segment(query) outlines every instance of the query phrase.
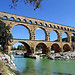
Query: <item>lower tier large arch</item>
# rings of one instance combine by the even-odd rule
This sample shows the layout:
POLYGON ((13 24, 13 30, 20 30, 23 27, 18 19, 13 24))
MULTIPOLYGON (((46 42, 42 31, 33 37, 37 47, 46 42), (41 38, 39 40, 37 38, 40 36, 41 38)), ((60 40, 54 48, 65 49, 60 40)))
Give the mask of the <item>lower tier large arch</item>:
POLYGON ((42 54, 49 54, 50 52, 51 51, 47 48, 46 44, 42 43, 38 43, 36 46, 36 48, 38 44, 40 46, 42 50, 42 54))
POLYGON ((66 52, 71 50, 70 46, 67 44, 66 43, 63 47, 63 52, 66 52))
MULTIPOLYGON (((27 51, 27 54, 33 54, 34 52, 31 48, 29 44, 25 42, 20 41, 17 43, 22 43, 25 47, 27 51)), ((11 47, 16 43, 18 42, 15 42, 11 47)))
POLYGON ((62 51, 59 45, 55 43, 53 45, 52 43, 51 50, 55 52, 55 53, 62 52, 62 51))

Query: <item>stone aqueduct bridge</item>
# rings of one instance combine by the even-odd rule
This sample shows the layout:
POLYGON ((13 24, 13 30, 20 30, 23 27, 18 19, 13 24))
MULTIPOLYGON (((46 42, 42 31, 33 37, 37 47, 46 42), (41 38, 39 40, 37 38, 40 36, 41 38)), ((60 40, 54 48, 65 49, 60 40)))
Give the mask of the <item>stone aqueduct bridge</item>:
POLYGON ((74 41, 75 39, 75 28, 59 24, 50 22, 37 19, 27 17, 13 14, 2 12, 0 12, 0 20, 1 20, 7 24, 5 25, 10 25, 11 27, 10 31, 12 31, 12 28, 17 25, 21 25, 24 26, 29 30, 30 38, 29 40, 23 39, 13 39, 13 41, 14 42, 10 43, 9 42, 8 49, 9 54, 12 47, 16 42, 20 42, 24 44, 25 45, 27 49, 27 53, 34 53, 35 55, 35 49, 38 44, 40 45, 42 49, 42 53, 49 54, 51 50, 51 46, 53 46, 55 51, 55 52, 59 52, 68 51, 72 50, 71 43, 72 45, 71 36, 73 33, 74 35, 74 41), (35 32, 37 28, 40 28, 44 30, 45 34, 45 40, 35 40, 35 32), (57 34, 58 37, 58 41, 57 42, 51 41, 50 40, 50 33, 53 29, 57 34), (62 34, 64 31, 67 35, 68 41, 66 42, 62 42, 62 34))

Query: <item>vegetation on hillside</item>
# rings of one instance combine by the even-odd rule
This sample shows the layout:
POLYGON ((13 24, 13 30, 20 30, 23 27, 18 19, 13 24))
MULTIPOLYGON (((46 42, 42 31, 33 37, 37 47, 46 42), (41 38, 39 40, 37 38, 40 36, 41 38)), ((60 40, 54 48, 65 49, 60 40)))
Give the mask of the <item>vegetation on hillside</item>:
POLYGON ((5 23, 0 20, 0 46, 4 49, 2 50, 6 50, 7 49, 7 45, 10 44, 7 42, 12 42, 11 40, 12 38, 12 34, 11 36, 10 29, 11 28, 8 24, 7 26, 6 23, 5 23))

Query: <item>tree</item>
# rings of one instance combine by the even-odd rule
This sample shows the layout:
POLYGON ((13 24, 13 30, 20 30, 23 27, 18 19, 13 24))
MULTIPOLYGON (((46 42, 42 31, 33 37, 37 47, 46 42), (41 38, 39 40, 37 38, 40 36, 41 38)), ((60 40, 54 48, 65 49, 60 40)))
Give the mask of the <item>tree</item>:
POLYGON ((0 20, 0 44, 3 48, 3 50, 6 50, 7 49, 7 45, 10 44, 7 42, 11 42, 12 36, 10 32, 10 28, 12 28, 8 25, 7 27, 5 23, 0 20))
POLYGON ((34 6, 35 7, 34 10, 40 7, 40 5, 43 0, 12 0, 12 4, 11 2, 10 8, 14 8, 18 5, 16 4, 21 1, 25 3, 23 4, 27 4, 28 3, 34 6))

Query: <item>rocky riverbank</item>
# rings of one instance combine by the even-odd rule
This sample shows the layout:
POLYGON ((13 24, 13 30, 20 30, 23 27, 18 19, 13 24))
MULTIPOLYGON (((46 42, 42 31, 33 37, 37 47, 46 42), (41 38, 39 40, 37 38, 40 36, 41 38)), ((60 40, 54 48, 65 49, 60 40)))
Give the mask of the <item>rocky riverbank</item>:
POLYGON ((75 51, 70 51, 66 52, 63 52, 51 54, 46 56, 47 59, 58 60, 75 60, 75 51))
POLYGON ((13 50, 10 52, 14 55, 25 55, 23 54, 27 52, 26 51, 18 50, 13 50))
POLYGON ((14 71, 16 70, 16 66, 13 62, 14 57, 12 55, 10 58, 10 56, 6 54, 2 54, 0 51, 0 72, 1 74, 0 75, 15 75, 14 71))
POLYGON ((37 52, 34 56, 34 53, 33 55, 29 55, 24 51, 12 51, 12 54, 18 55, 22 55, 26 58, 35 58, 36 59, 45 58, 53 60, 75 60, 75 51, 62 52, 58 53, 52 53, 47 55, 40 53, 37 52))

